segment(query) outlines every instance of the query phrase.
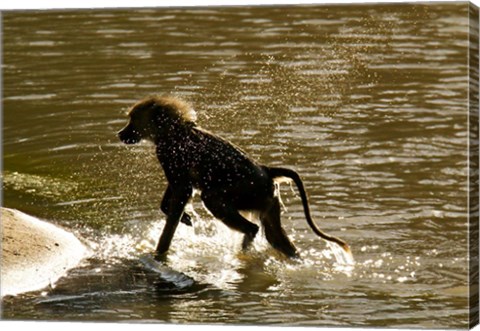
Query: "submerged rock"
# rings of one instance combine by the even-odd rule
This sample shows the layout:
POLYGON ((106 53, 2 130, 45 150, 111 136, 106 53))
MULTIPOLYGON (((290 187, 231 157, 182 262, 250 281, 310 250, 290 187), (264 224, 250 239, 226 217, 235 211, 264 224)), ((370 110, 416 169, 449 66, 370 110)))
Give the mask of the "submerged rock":
POLYGON ((11 295, 38 290, 53 284, 70 269, 78 265, 82 259, 88 255, 88 249, 73 234, 50 223, 43 221, 14 209, 0 208, 1 212, 2 251, 1 262, 1 296, 11 295))

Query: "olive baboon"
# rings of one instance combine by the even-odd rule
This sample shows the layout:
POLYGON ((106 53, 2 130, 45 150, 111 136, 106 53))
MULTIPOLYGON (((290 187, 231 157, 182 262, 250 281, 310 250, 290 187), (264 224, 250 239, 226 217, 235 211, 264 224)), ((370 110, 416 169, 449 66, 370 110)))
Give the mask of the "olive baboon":
POLYGON ((275 195, 274 182, 277 178, 286 177, 294 181, 300 193, 307 222, 316 234, 326 240, 339 244, 348 254, 349 246, 342 240, 324 233, 314 224, 310 214, 307 196, 301 179, 295 171, 283 168, 263 166, 255 162, 237 147, 225 140, 197 126, 195 122, 195 113, 189 104, 177 98, 169 96, 152 96, 144 99, 133 105, 129 112, 129 123, 118 134, 121 141, 127 144, 134 144, 143 139, 152 141, 156 146, 156 154, 165 174, 168 184, 160 207, 167 217, 166 224, 161 235, 156 251, 158 258, 167 252, 179 221, 191 226, 190 216, 184 212, 184 208, 192 196, 192 189, 200 189, 202 202, 210 212, 229 227, 244 234, 242 246, 245 250, 253 240, 258 231, 259 227, 242 216, 238 211, 253 211, 258 215, 264 228, 267 241, 275 248, 289 257, 298 257, 296 250, 281 227, 279 198, 275 195))

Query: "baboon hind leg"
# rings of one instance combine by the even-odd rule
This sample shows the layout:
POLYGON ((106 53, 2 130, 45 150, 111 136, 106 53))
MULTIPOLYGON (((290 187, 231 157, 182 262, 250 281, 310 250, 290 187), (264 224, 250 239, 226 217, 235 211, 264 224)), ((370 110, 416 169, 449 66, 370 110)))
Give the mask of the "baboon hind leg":
POLYGON ((230 228, 243 233, 244 237, 242 244, 242 249, 245 250, 249 247, 253 240, 259 229, 257 225, 252 223, 242 216, 234 206, 219 195, 206 192, 202 192, 202 200, 206 208, 217 218, 230 228))
POLYGON ((271 246, 284 254, 289 257, 293 258, 297 258, 299 257, 296 250, 294 246, 288 238, 285 232, 281 226, 280 209, 280 204, 278 198, 272 198, 271 202, 260 216, 263 225, 265 230, 265 235, 267 240, 271 246))

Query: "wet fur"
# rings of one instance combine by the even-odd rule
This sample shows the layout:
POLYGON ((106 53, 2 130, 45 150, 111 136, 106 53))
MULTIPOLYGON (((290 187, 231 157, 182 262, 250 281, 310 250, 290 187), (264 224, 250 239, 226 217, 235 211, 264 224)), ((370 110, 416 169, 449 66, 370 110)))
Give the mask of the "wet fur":
POLYGON ((282 168, 271 168, 257 163, 238 147, 216 135, 200 128, 195 123, 196 117, 192 107, 180 99, 168 96, 152 96, 137 102, 129 111, 129 124, 118 133, 120 140, 127 144, 134 144, 143 139, 151 140, 156 146, 157 157, 164 171, 168 184, 161 203, 161 209, 168 217, 156 249, 157 256, 161 256, 167 252, 179 221, 191 226, 191 217, 183 211, 191 196, 194 189, 201 191, 201 198, 206 208, 217 218, 232 229, 244 233, 242 248, 247 249, 255 237, 259 229, 257 225, 244 218, 239 211, 251 211, 258 215, 264 228, 267 241, 277 250, 290 257, 298 257, 296 249, 286 235, 280 223, 280 200, 275 194, 274 180, 286 177, 293 180, 299 189, 309 225, 318 235, 327 240, 336 242, 347 250, 349 246, 339 239, 325 234, 315 227, 309 213, 307 200, 303 185, 297 173, 291 170, 282 168))

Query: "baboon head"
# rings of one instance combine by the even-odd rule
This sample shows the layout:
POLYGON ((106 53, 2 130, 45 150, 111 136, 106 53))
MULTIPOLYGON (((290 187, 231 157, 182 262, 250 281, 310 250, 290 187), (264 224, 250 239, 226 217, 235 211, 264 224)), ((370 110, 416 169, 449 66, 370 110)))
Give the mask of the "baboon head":
POLYGON ((152 96, 144 99, 138 102, 131 107, 128 113, 129 119, 129 123, 121 130, 118 133, 120 140, 126 144, 135 144, 139 142, 143 139, 149 140, 156 143, 165 136, 183 127, 195 125, 196 113, 189 104, 176 98, 165 96, 152 96))

